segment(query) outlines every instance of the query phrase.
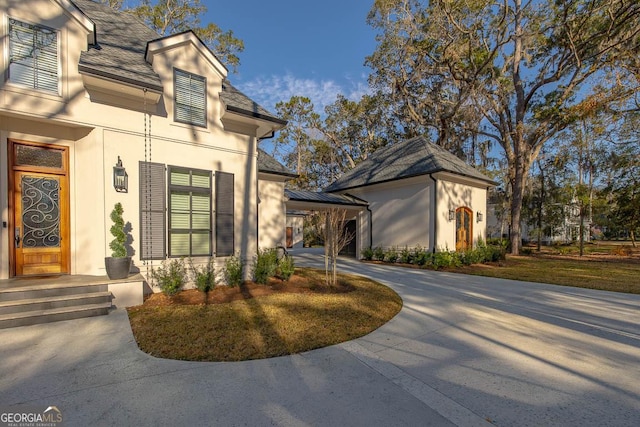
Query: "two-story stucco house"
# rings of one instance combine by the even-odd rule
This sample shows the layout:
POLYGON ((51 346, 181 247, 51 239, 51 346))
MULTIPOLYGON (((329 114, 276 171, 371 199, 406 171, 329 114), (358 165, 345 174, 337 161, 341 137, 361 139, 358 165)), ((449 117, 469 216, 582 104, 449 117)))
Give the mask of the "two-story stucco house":
POLYGON ((104 257, 110 255, 109 213, 117 202, 122 203, 129 232, 134 271, 146 272, 148 266, 173 257, 214 258, 219 261, 234 253, 249 261, 260 247, 271 247, 285 241, 285 220, 284 183, 292 174, 256 147, 260 139, 270 137, 286 124, 233 87, 227 79, 228 70, 191 31, 161 38, 134 17, 88 0, 0 0, 0 44, 3 75, 0 99, 0 279, 60 274, 79 275, 105 275, 104 257))

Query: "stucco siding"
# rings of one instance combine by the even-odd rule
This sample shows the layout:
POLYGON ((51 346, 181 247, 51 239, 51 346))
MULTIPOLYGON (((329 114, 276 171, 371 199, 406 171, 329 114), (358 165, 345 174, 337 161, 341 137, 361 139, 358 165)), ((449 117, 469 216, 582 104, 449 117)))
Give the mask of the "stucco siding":
POLYGON ((450 175, 441 175, 437 177, 438 181, 438 192, 437 196, 438 204, 436 211, 438 227, 437 234, 437 250, 456 250, 456 220, 449 220, 449 211, 455 211, 459 208, 469 208, 472 212, 472 227, 473 245, 476 246, 480 240, 484 241, 486 237, 486 209, 487 205, 486 200, 486 188, 470 181, 450 175), (478 212, 482 213, 482 221, 478 221, 478 212))
POLYGON ((284 187, 284 182, 278 182, 261 179, 258 181, 259 197, 259 202, 258 206, 259 212, 259 248, 264 249, 273 248, 279 245, 285 245, 285 232, 286 216, 285 205, 283 197, 284 187))
MULTIPOLYGON (((395 246, 400 247, 431 246, 430 233, 432 185, 428 181, 428 177, 419 177, 357 189, 348 193, 368 201, 372 215, 372 247, 380 246, 386 248, 395 246)), ((359 215, 365 220, 359 230, 368 234, 368 212, 363 212, 359 215)))
MULTIPOLYGON (((152 66, 162 82, 163 91, 156 105, 152 95, 137 87, 106 81, 99 87, 77 70, 81 52, 87 49, 88 31, 68 14, 58 3, 48 0, 0 0, 0 13, 5 33, 9 16, 28 23, 44 25, 59 30, 60 91, 58 95, 15 85, 4 78, 0 90, 0 211, 3 223, 10 223, 7 155, 8 139, 69 146, 70 252, 72 274, 105 274, 104 257, 110 255, 109 243, 111 239, 109 214, 116 202, 123 203, 125 222, 129 223, 134 265, 141 270, 144 264, 140 259, 140 228, 139 161, 148 161, 166 165, 234 174, 234 251, 249 263, 259 245, 267 247, 284 241, 285 213, 282 182, 257 182, 257 129, 266 124, 251 118, 225 117, 224 104, 220 99, 224 67, 212 65, 211 60, 189 42, 173 45, 153 53, 152 66), (203 127, 174 121, 174 68, 206 77, 207 124, 203 127), (116 192, 113 186, 113 168, 119 157, 128 174, 128 193, 116 192), (261 196, 260 217, 258 222, 258 190, 261 196), (264 235, 258 243, 258 223, 264 235)), ((3 226, 0 230, 0 278, 9 278, 9 230, 3 226)), ((8 40, 7 36, 0 38, 2 69, 7 70, 8 40)), ((215 216, 215 175, 212 187, 212 223, 215 216)))

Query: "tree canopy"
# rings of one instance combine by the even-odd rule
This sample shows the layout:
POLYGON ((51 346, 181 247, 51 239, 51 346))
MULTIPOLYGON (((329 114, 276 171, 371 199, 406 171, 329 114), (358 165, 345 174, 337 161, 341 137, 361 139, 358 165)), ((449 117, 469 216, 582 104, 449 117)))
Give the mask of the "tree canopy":
MULTIPOLYGON (((240 64, 239 54, 245 49, 243 41, 235 37, 232 30, 224 31, 214 23, 202 23, 201 18, 207 11, 207 7, 198 0, 139 0, 138 5, 125 10, 141 19, 148 26, 156 31, 161 37, 189 30, 193 30, 196 35, 202 40, 223 63, 235 72, 240 64)), ((123 0, 97 0, 107 5, 119 11, 123 6, 123 0)))
POLYGON ((521 212, 527 177, 531 167, 545 143, 575 121, 620 102, 638 91, 637 71, 640 24, 640 3, 626 0, 398 0, 376 0, 369 16, 369 22, 380 31, 378 48, 367 60, 374 71, 370 79, 375 90, 388 96, 392 104, 391 112, 407 134, 429 132, 438 143, 460 155, 469 149, 470 142, 479 137, 502 148, 507 164, 513 253, 518 253, 521 237, 520 228, 521 212))

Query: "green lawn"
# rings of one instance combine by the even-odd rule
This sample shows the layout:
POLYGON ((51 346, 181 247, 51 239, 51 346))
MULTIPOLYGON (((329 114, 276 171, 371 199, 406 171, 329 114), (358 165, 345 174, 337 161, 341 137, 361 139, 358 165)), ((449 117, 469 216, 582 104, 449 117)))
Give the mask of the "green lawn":
MULTIPOLYGON (((612 257, 608 255, 583 257, 575 256, 563 256, 547 254, 539 255, 528 256, 507 256, 507 260, 495 265, 475 265, 452 270, 460 273, 526 281, 538 282, 593 289, 640 294, 640 259, 629 257, 612 257)), ((594 248, 590 246, 591 252, 595 252, 594 248)))

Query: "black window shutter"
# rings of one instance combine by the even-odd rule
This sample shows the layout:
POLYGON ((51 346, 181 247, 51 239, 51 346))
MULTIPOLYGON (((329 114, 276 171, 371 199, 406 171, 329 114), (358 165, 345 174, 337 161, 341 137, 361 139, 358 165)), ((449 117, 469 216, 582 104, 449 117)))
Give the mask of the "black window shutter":
POLYGON ((165 193, 166 189, 165 172, 165 168, 164 164, 144 162, 139 162, 140 202, 140 259, 145 260, 160 260, 165 259, 166 249, 165 229, 166 219, 166 198, 165 193))
POLYGON ((215 175, 215 197, 216 211, 215 222, 216 244, 216 256, 228 256, 233 255, 234 251, 234 174, 217 171, 215 175))

